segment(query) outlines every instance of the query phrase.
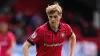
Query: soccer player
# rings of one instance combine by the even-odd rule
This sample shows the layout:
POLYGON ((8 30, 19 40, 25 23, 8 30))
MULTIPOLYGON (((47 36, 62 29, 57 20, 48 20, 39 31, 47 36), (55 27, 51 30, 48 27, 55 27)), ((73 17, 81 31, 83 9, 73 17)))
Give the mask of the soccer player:
POLYGON ((48 22, 37 28, 34 32, 27 40, 23 45, 23 48, 22 46, 24 56, 29 56, 29 47, 36 44, 36 49, 37 53, 36 56, 61 56, 62 46, 64 41, 69 38, 70 42, 70 56, 74 56, 74 49, 76 42, 76 37, 74 33, 69 25, 64 23, 61 23, 60 20, 62 16, 62 8, 58 5, 60 4, 56 3, 52 5, 51 5, 46 8, 46 12, 48 17, 48 22))
POLYGON ((6 20, 0 20, 0 56, 12 56, 12 49, 14 48, 15 44, 16 43, 14 34, 10 31, 8 31, 8 24, 6 20))

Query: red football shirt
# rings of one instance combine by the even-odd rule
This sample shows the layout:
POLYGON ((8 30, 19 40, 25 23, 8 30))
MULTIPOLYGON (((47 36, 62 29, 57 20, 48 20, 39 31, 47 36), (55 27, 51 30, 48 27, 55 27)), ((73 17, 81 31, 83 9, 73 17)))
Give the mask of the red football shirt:
POLYGON ((68 24, 60 23, 59 26, 59 30, 56 32, 51 29, 49 23, 45 23, 45 24, 37 28, 34 32, 28 39, 27 41, 32 44, 34 44, 32 45, 36 44, 37 56, 61 56, 62 47, 63 43, 66 39, 72 35, 72 31, 70 26, 68 24))
POLYGON ((0 32, 0 56, 11 56, 11 54, 8 54, 6 53, 9 48, 10 47, 11 47, 12 40, 13 41, 15 41, 15 37, 12 32, 7 32, 6 36, 3 36, 0 32))

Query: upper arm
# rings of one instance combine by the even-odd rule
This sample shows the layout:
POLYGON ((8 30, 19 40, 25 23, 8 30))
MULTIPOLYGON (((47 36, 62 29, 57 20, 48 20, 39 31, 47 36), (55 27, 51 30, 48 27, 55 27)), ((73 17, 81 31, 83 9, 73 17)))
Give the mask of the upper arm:
POLYGON ((67 38, 70 38, 73 34, 73 32, 71 28, 68 24, 64 25, 66 26, 66 32, 67 38))
POLYGON ((66 34, 68 39, 76 39, 76 37, 71 27, 69 26, 71 25, 65 24, 66 28, 66 34))
POLYGON ((33 45, 37 43, 37 41, 38 43, 41 37, 41 33, 40 35, 41 32, 41 29, 39 28, 38 27, 28 39, 27 42, 28 42, 33 45))
POLYGON ((26 47, 28 48, 33 45, 31 44, 27 41, 25 41, 25 43, 23 45, 23 50, 25 46, 26 47))
POLYGON ((11 47, 14 47, 16 43, 16 40, 14 34, 12 32, 8 32, 8 35, 10 39, 11 45, 11 47))
POLYGON ((74 33, 72 33, 72 35, 68 38, 71 39, 76 39, 76 37, 74 33))

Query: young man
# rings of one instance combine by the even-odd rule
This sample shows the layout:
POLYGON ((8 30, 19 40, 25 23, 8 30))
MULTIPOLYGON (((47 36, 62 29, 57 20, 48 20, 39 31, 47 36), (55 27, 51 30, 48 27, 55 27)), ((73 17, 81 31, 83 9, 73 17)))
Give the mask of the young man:
POLYGON ((74 56, 74 48, 76 43, 76 39, 75 35, 72 30, 70 26, 68 24, 62 23, 61 24, 60 20, 62 16, 62 8, 58 5, 60 4, 56 3, 52 5, 51 5, 46 8, 46 11, 48 18, 49 21, 43 25, 37 28, 34 32, 23 45, 22 49, 23 49, 24 56, 29 56, 29 47, 36 44, 37 55, 35 56, 61 56, 62 46, 64 41, 68 38, 69 38, 70 42, 70 56, 74 56))
POLYGON ((5 20, 1 20, 0 18, 0 56, 12 56, 12 50, 14 47, 16 43, 14 34, 10 31, 8 31, 8 24, 5 20))

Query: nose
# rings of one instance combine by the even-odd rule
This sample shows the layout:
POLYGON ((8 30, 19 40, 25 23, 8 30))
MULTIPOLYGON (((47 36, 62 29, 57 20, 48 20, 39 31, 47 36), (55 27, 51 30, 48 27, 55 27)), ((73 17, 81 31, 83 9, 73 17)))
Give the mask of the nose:
POLYGON ((53 22, 55 20, 53 16, 52 19, 53 22))

